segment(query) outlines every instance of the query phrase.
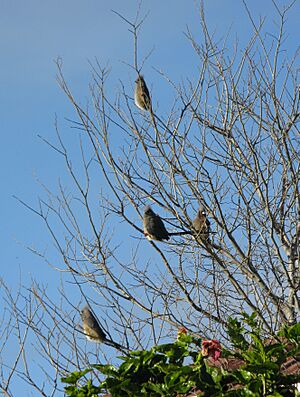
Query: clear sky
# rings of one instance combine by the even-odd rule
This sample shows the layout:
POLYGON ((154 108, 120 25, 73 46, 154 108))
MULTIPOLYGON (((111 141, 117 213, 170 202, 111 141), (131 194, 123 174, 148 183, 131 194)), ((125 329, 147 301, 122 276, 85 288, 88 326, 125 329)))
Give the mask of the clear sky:
MULTIPOLYGON (((51 285, 53 273, 40 258, 30 252, 27 247, 51 250, 52 243, 41 221, 12 197, 17 196, 29 204, 35 206, 39 196, 44 195, 40 183, 55 187, 60 176, 64 175, 64 167, 57 157, 37 136, 41 135, 50 140, 54 139, 54 126, 55 114, 63 126, 65 117, 73 117, 67 100, 56 83, 54 58, 62 57, 65 75, 76 95, 84 101, 87 95, 90 72, 89 60, 98 59, 101 64, 108 64, 112 67, 111 80, 111 90, 117 89, 119 77, 122 81, 134 81, 134 73, 121 61, 132 62, 132 38, 125 23, 111 12, 112 8, 130 19, 134 19, 137 2, 132 0, 55 0, 48 1, 34 0, 2 0, 0 6, 0 52, 1 56, 0 91, 0 124, 1 128, 0 161, 1 193, 0 220, 1 262, 0 275, 13 289, 20 283, 20 275, 25 284, 32 275, 51 285)), ((190 57, 192 51, 183 33, 187 25, 198 35, 200 31, 197 10, 194 0, 144 0, 141 9, 149 14, 141 32, 139 45, 142 57, 153 48, 153 52, 145 65, 144 73, 152 90, 159 90, 157 74, 153 67, 164 70, 173 80, 178 81, 190 73, 193 67, 190 57)), ((204 4, 209 25, 220 37, 231 28, 232 35, 242 44, 250 37, 251 27, 241 0, 207 0, 204 4)), ((300 0, 298 0, 289 16, 287 47, 295 49, 299 42, 300 0)), ((260 16, 267 16, 267 23, 273 30, 275 13, 271 0, 250 0, 249 5, 257 21, 260 16)), ((160 102, 165 97, 160 91, 160 102)), ((287 2, 278 0, 281 5, 287 2)))

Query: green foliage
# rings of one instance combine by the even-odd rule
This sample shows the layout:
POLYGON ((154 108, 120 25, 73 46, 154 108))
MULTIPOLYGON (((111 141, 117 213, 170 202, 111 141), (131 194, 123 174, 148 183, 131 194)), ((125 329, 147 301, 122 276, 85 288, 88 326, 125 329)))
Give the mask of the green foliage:
POLYGON ((230 319, 228 329, 234 353, 223 349, 223 357, 243 359, 244 365, 234 371, 229 372, 209 365, 206 358, 202 356, 200 348, 201 341, 181 332, 176 342, 157 346, 149 350, 135 351, 130 352, 128 356, 122 358, 123 362, 119 367, 98 364, 89 369, 71 374, 61 380, 69 385, 65 387, 66 395, 74 397, 97 397, 108 391, 114 397, 157 397, 162 396, 171 397, 187 393, 191 390, 201 390, 200 396, 207 397, 236 396, 259 397, 263 396, 274 397, 285 397, 296 396, 294 384, 300 381, 299 376, 285 376, 280 370, 283 363, 290 357, 299 353, 300 324, 283 328, 278 335, 278 339, 268 344, 262 336, 255 314, 251 315, 243 314, 242 320, 230 319), (96 386, 85 376, 93 371, 102 373, 103 381, 96 386), (291 350, 287 351, 285 346, 288 340, 291 350), (285 343, 281 343, 282 338, 286 339, 285 343))

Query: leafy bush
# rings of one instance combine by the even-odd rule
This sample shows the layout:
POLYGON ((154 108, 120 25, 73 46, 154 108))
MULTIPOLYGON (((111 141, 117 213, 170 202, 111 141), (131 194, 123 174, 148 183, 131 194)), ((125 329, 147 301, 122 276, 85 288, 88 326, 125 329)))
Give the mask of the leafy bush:
POLYGON ((124 361, 119 367, 97 364, 81 372, 74 372, 61 380, 66 383, 65 392, 67 396, 76 397, 91 397, 100 396, 108 392, 113 397, 148 397, 188 395, 191 390, 205 397, 231 396, 264 397, 297 396, 295 384, 300 381, 298 363, 290 357, 299 357, 300 324, 283 328, 276 338, 266 340, 261 334, 261 330, 254 314, 250 316, 244 314, 242 320, 229 319, 228 333, 235 352, 223 349, 221 358, 212 350, 202 348, 208 343, 187 334, 184 330, 180 331, 175 342, 152 347, 150 350, 132 351, 125 357, 120 357, 124 361), (93 371, 97 371, 104 375, 104 380, 96 386, 85 376, 93 371), (287 375, 284 370, 284 365, 289 360, 297 369, 297 375, 287 375), (240 363, 236 369, 230 368, 230 363, 235 361, 240 363))

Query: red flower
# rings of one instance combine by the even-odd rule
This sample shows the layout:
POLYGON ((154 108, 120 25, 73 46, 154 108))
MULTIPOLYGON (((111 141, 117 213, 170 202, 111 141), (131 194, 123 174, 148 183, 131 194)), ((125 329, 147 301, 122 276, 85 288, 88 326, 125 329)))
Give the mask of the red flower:
POLYGON ((181 327, 179 328, 178 329, 177 335, 177 339, 181 336, 179 335, 185 334, 185 336, 188 332, 186 328, 185 327, 181 327))
POLYGON ((206 357, 206 356, 211 357, 214 361, 218 360, 218 359, 221 355, 222 350, 220 342, 217 340, 203 340, 202 343, 202 349, 201 351, 202 355, 206 357))

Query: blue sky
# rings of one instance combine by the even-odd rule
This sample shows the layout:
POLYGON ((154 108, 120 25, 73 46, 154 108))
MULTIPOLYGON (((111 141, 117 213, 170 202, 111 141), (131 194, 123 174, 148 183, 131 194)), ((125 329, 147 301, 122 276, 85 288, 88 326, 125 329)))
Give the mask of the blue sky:
MULTIPOLYGON (((115 9, 129 19, 134 17, 137 3, 133 1, 93 1, 63 0, 45 1, 31 0, 23 1, 3 0, 1 4, 0 23, 0 49, 1 53, 0 96, 1 102, 0 115, 2 136, 1 147, 1 180, 2 184, 1 227, 2 259, 1 276, 12 282, 20 268, 24 274, 34 271, 39 264, 36 258, 27 252, 24 246, 34 246, 47 239, 40 221, 22 207, 13 197, 13 194, 34 205, 41 191, 36 179, 54 186, 62 170, 62 165, 57 162, 53 153, 37 138, 39 134, 50 139, 54 137, 54 119, 56 113, 59 121, 71 115, 71 110, 55 79, 56 71, 53 60, 60 56, 63 60, 65 74, 75 93, 82 99, 86 97, 90 71, 88 61, 97 58, 103 65, 108 64, 112 67, 111 77, 112 89, 116 89, 119 77, 124 81, 134 78, 132 71, 122 63, 132 61, 132 41, 126 25, 110 10, 115 9)), ((192 71, 191 50, 183 34, 188 24, 194 33, 199 31, 197 12, 193 1, 149 0, 143 2, 142 11, 150 12, 140 36, 140 56, 154 50, 144 69, 148 83, 155 89, 156 72, 151 67, 161 68, 176 81, 192 71)), ((239 42, 247 41, 251 28, 241 2, 236 0, 210 0, 205 3, 207 19, 211 28, 221 36, 230 28, 233 36, 237 35, 239 42)), ((255 1, 248 2, 255 17, 267 15, 267 24, 273 29, 274 11, 271 1, 255 1)), ((294 40, 298 35, 298 23, 300 15, 299 0, 289 15, 289 43, 294 47, 294 40)))
MULTIPOLYGON (((17 196, 31 205, 36 206, 38 197, 43 194, 39 181, 55 188, 59 177, 65 174, 64 166, 55 155, 37 136, 41 135, 52 141, 55 134, 54 127, 55 113, 62 125, 66 127, 64 117, 72 117, 72 112, 67 100, 56 83, 54 58, 62 57, 65 75, 76 95, 83 100, 87 97, 90 72, 88 60, 93 61, 96 56, 102 65, 109 64, 112 68, 110 83, 112 91, 117 88, 119 78, 123 81, 134 81, 134 74, 122 61, 129 63, 132 59, 132 41, 126 25, 111 10, 112 8, 130 19, 134 19, 137 2, 129 0, 53 0, 49 1, 33 0, 2 0, 0 11, 0 51, 1 55, 0 92, 0 119, 1 133, 0 158, 1 196, 0 217, 1 221, 0 238, 2 250, 0 276, 13 288, 19 284, 19 273, 25 284, 33 274, 43 282, 55 283, 51 270, 37 257, 28 250, 28 246, 51 250, 52 243, 41 221, 17 202, 12 196, 17 196)), ((148 83, 155 90, 159 88, 157 75, 153 68, 163 69, 173 80, 178 81, 190 72, 193 67, 190 57, 192 51, 183 34, 188 24, 196 34, 200 32, 195 2, 191 0, 147 0, 142 3, 143 12, 150 11, 141 33, 139 43, 141 56, 154 49, 144 68, 148 83)), ((251 27, 241 1, 235 0, 205 0, 207 20, 211 28, 221 36, 231 27, 232 36, 237 37, 240 43, 246 42, 250 35, 251 27)), ((300 12, 299 0, 289 15, 287 47, 294 48, 298 45, 300 12)), ((273 29, 274 11, 271 0, 250 0, 249 5, 257 21, 259 15, 268 17, 267 24, 273 29)), ((161 92, 160 101, 165 97, 161 92)))

